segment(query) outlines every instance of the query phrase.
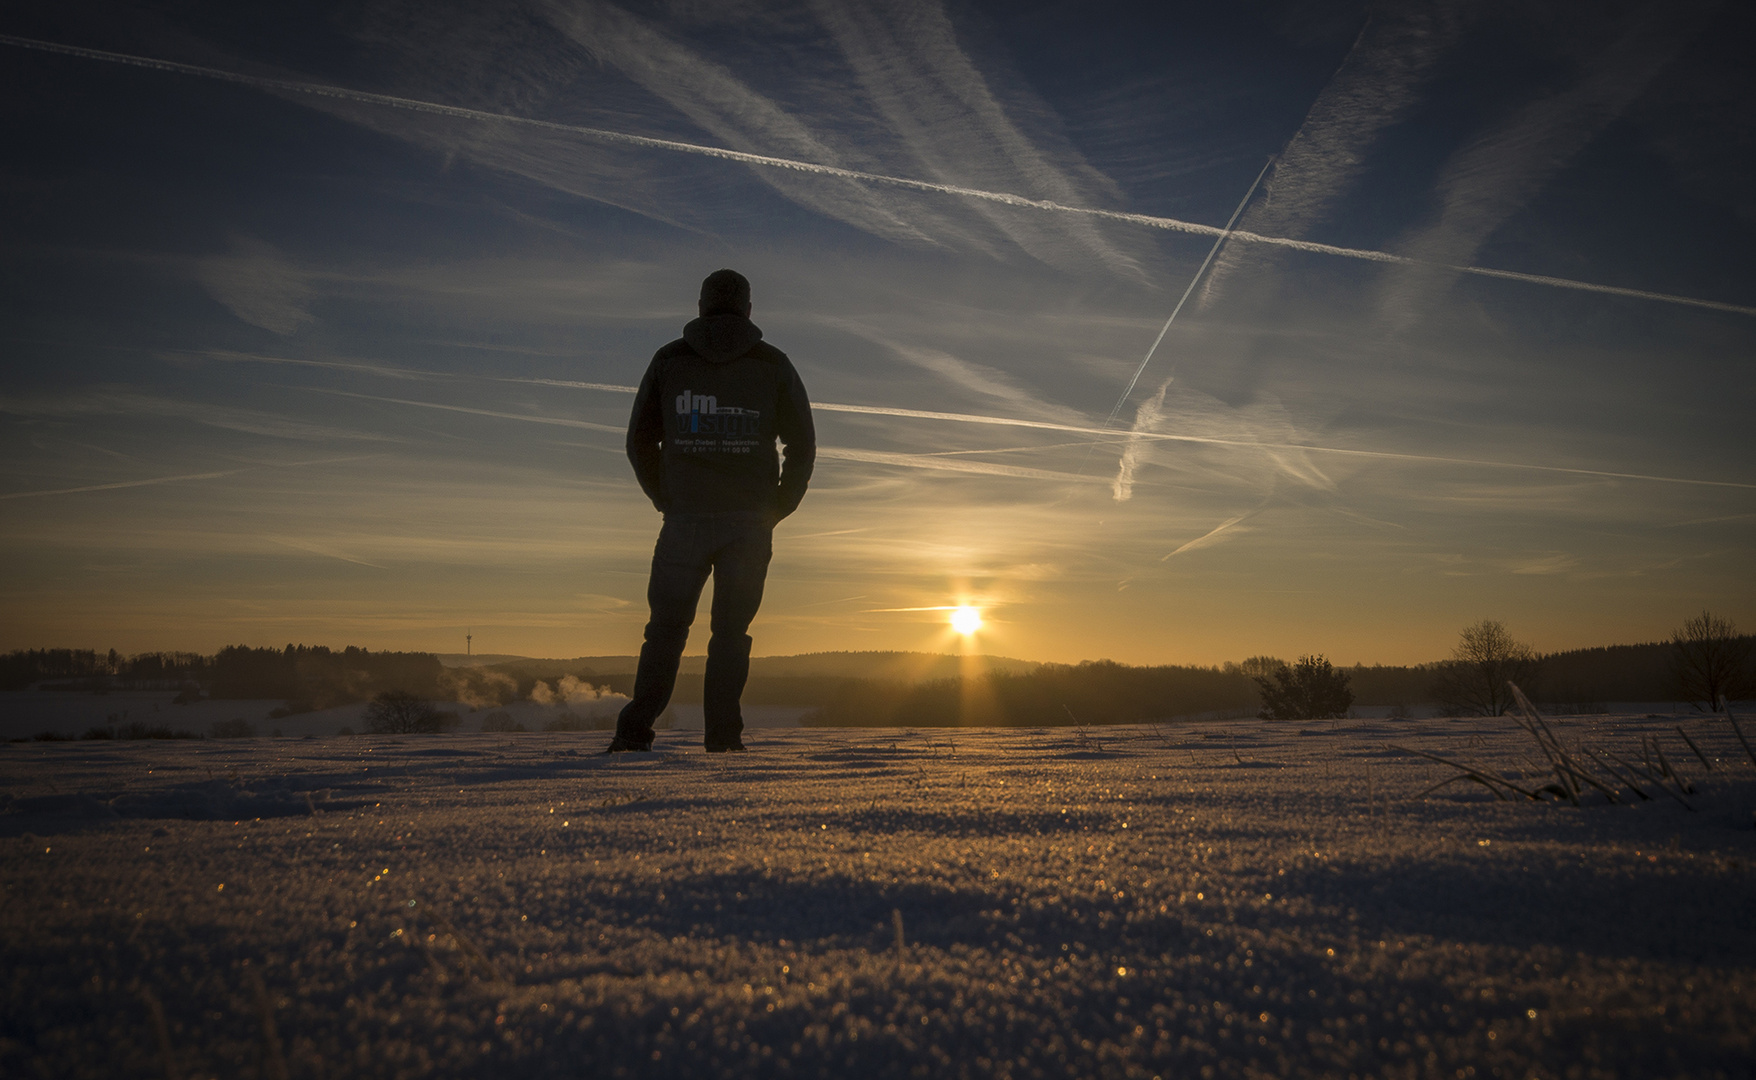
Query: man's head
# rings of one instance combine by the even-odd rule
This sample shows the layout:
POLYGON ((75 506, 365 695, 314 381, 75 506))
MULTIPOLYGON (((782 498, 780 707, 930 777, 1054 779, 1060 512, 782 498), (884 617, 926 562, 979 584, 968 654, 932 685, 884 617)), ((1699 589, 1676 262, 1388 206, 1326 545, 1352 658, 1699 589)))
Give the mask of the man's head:
POLYGON ((712 315, 730 314, 748 317, 752 311, 750 283, 744 276, 733 270, 720 269, 707 276, 702 283, 699 301, 699 314, 704 317, 712 315))

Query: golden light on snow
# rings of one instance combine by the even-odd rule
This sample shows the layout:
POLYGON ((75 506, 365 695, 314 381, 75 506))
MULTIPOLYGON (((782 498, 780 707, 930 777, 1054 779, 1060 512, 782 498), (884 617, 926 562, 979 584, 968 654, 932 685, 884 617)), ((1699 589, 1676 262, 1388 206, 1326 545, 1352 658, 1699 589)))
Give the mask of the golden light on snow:
POLYGON ((980 610, 966 605, 955 608, 952 613, 950 621, 954 630, 963 635, 971 635, 981 628, 983 622, 980 610))

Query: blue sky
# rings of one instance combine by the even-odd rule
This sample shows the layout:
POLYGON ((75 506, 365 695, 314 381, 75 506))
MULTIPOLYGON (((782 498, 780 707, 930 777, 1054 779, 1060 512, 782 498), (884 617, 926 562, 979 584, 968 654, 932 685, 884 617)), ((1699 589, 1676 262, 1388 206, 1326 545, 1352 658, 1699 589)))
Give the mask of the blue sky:
POLYGON ((822 457, 810 497, 780 531, 757 652, 955 647, 935 606, 970 602, 987 611, 982 650, 1037 659, 1196 663, 1317 651, 1343 662, 1412 662, 1443 656, 1463 624, 1495 617, 1541 649, 1659 638, 1705 606, 1755 626, 1756 476, 1750 431, 1756 350, 1756 83, 1746 68, 1756 19, 1739 5, 1609 5, 1582 21, 1571 4, 1310 5, 841 4, 69 5, 4 16, 0 406, 4 647, 197 648, 296 641, 456 651, 470 629, 480 650, 555 656, 634 651, 656 519, 620 453, 632 386, 655 348, 678 335, 704 274, 731 265, 753 279, 756 323, 794 359, 819 410, 822 457), (1275 161, 1143 370, 1141 361, 1269 157, 1275 161))

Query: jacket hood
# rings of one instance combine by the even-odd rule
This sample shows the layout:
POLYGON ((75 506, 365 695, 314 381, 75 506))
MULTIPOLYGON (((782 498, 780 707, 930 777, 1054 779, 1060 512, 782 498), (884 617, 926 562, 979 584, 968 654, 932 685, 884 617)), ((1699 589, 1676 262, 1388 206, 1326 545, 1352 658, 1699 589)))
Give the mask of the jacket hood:
POLYGON ((684 327, 683 340, 699 355, 712 363, 726 363, 743 356, 762 339, 762 331, 745 316, 734 314, 715 314, 693 319, 684 327))

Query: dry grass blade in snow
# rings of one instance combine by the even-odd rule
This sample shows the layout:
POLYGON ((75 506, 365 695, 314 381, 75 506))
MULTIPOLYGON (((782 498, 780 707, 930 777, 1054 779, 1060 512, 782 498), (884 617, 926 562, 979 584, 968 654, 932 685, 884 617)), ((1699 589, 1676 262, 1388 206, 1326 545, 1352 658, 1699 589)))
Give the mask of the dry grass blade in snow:
POLYGON ((250 987, 261 1027, 259 1057, 257 1075, 265 1080, 287 1080, 288 1074, 282 1051, 282 1045, 274 1019, 274 1008, 271 996, 259 971, 252 967, 245 969, 246 979, 250 987))
MULTIPOLYGON (((1665 755, 1656 732, 1640 734, 1642 764, 1637 765, 1612 752, 1588 744, 1580 751, 1572 750, 1557 737, 1548 722, 1515 684, 1506 684, 1514 705, 1506 715, 1532 738, 1547 767, 1541 771, 1553 777, 1553 781, 1533 788, 1523 787, 1505 774, 1419 749, 1397 746, 1391 748, 1454 768, 1456 772, 1419 793, 1424 796, 1463 779, 1478 783, 1503 800, 1513 793, 1533 802, 1550 795, 1578 806, 1588 788, 1600 793, 1611 806, 1625 802, 1618 792, 1622 787, 1641 802, 1654 799, 1638 782, 1642 779, 1689 811, 1696 810, 1687 797, 1696 793, 1693 785, 1676 772, 1665 755), (1597 764, 1595 770, 1582 761, 1582 755, 1597 764)), ((1711 772, 1711 765, 1680 725, 1674 728, 1711 772)))
POLYGON ((1726 717, 1753 766, 1756 766, 1756 751, 1744 735, 1735 715, 1728 705, 1726 709, 1726 717))

